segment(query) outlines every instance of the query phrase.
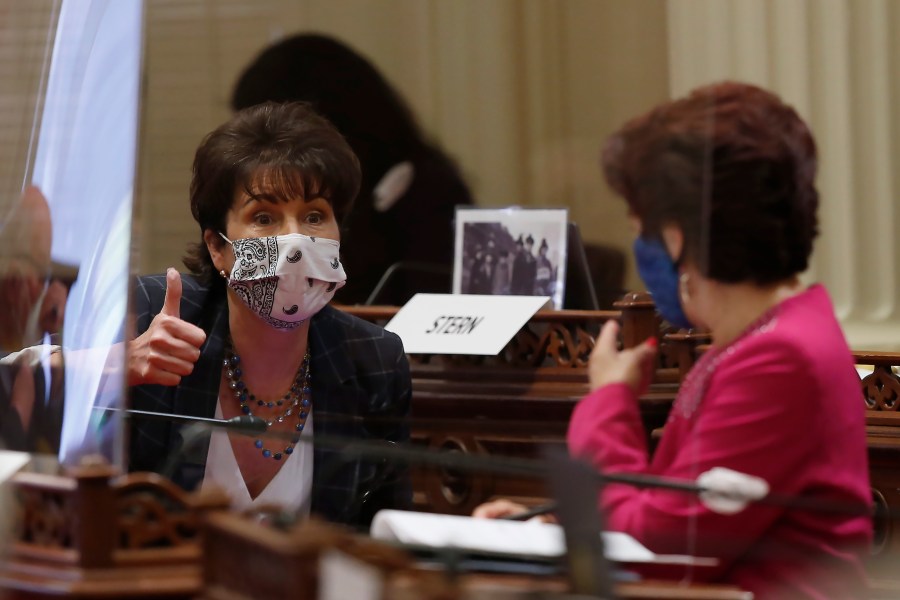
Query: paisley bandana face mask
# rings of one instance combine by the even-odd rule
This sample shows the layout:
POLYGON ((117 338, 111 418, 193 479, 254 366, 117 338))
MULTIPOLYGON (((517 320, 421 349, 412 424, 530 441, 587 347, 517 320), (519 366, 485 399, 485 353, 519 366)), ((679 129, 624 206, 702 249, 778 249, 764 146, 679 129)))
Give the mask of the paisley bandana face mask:
POLYGON ((226 277, 229 286, 253 312, 273 327, 282 330, 294 329, 329 303, 337 290, 346 284, 346 275, 339 260, 339 241, 298 234, 289 234, 276 236, 230 240, 220 233, 221 237, 231 245, 235 256, 235 261, 230 277, 226 277))

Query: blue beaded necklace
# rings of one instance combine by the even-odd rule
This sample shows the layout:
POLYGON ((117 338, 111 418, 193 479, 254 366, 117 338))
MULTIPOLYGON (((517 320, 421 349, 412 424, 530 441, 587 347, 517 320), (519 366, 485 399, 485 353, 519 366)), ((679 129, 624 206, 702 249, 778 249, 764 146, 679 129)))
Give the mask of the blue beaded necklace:
POLYGON ((289 389, 283 397, 273 401, 258 399, 250 391, 242 379, 241 360, 229 343, 226 348, 226 356, 222 363, 229 382, 229 386, 240 403, 242 414, 253 416, 251 405, 270 408, 287 406, 282 412, 265 421, 270 428, 274 423, 281 423, 296 412, 298 421, 295 427, 295 435, 282 452, 274 452, 266 447, 262 439, 257 439, 254 443, 264 457, 280 461, 286 455, 291 455, 300 438, 311 410, 310 365, 310 355, 308 349, 289 389))

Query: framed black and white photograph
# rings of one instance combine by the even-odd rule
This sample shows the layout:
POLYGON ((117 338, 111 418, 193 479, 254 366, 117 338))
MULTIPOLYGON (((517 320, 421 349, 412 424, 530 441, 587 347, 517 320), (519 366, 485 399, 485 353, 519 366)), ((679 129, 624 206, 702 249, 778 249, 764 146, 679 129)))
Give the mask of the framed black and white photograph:
POLYGON ((568 218, 568 209, 532 209, 514 208, 492 209, 458 208, 456 212, 455 254, 453 276, 453 293, 472 294, 551 296, 553 307, 559 309, 563 306, 566 258, 566 229, 568 218))

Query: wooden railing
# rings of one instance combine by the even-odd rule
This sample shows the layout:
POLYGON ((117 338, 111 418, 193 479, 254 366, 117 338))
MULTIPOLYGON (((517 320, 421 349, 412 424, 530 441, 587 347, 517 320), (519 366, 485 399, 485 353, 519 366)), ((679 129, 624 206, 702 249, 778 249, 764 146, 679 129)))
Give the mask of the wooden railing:
POLYGON ((0 566, 0 588, 12 598, 70 596, 82 598, 193 597, 202 589, 200 534, 207 513, 228 507, 227 497, 219 493, 189 494, 158 475, 146 473, 117 477, 114 469, 99 460, 67 471, 65 476, 26 472, 16 475, 12 482, 13 528, 9 547, 0 566))

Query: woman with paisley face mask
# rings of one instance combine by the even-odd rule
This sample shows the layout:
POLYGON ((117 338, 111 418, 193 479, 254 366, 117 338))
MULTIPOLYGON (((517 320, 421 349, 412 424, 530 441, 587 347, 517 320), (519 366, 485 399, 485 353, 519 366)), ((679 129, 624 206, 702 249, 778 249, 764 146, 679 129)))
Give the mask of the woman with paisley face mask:
MULTIPOLYGON (((618 324, 608 321, 598 338, 589 363, 590 393, 575 407, 567 434, 570 452, 609 472, 647 474, 691 481, 719 466, 764 479, 772 492, 820 503, 836 501, 865 512, 870 504, 863 402, 853 361, 826 291, 821 285, 804 286, 797 276, 806 269, 817 230, 816 149, 811 133, 795 111, 772 93, 749 85, 725 83, 697 89, 685 98, 666 103, 629 122, 608 140, 602 158, 607 181, 626 201, 637 235, 634 249, 639 270, 663 317, 673 325, 708 327, 713 341, 682 383, 657 449, 651 458, 636 399, 646 392, 655 357, 655 339, 621 352, 616 345, 618 324)), ((864 598, 865 577, 861 563, 871 543, 872 525, 867 515, 750 504, 736 515, 713 510, 693 495, 666 490, 607 485, 600 502, 608 528, 628 532, 655 552, 716 557, 716 568, 640 569, 651 577, 729 582, 753 592, 757 598, 864 598)), ((517 508, 497 503, 479 508, 481 516, 498 516, 517 508)))
POLYGON ((333 521, 364 525, 379 508, 407 506, 412 496, 406 474, 342 457, 302 442, 301 437, 318 434, 402 442, 408 439, 407 416, 411 392, 408 365, 399 337, 327 305, 347 278, 340 260, 340 223, 359 190, 360 166, 350 147, 333 126, 305 105, 266 103, 240 112, 206 137, 196 152, 190 196, 192 213, 200 227, 201 239, 184 258, 191 275, 181 275, 171 268, 165 276, 140 277, 134 297, 138 336, 130 343, 129 374, 134 408, 202 417, 232 418, 246 413, 266 419, 270 431, 290 435, 286 440, 218 433, 179 452, 181 427, 165 422, 134 420, 130 438, 130 469, 160 472, 173 455, 179 457, 171 476, 186 488, 213 484, 228 491, 236 508, 275 504, 299 514, 314 513, 333 521))

